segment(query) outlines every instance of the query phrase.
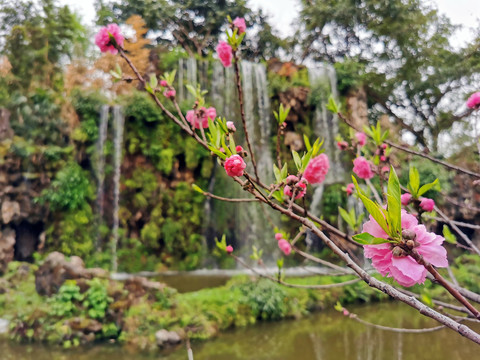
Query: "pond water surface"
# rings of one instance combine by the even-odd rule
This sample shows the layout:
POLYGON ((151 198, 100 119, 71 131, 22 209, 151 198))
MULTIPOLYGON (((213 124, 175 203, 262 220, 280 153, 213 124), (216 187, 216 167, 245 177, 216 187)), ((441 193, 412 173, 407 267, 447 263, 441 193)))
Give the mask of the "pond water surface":
MULTIPOLYGON (((445 329, 430 333, 416 334, 402 334, 379 330, 363 325, 332 310, 328 310, 299 320, 263 323, 254 326, 228 331, 209 341, 191 343, 195 360, 340 360, 344 359, 365 360, 470 360, 480 359, 480 347, 449 330, 445 329)), ((187 360, 187 353, 183 345, 167 353, 145 354, 135 353, 112 344, 99 345, 79 349, 65 350, 37 345, 20 345, 5 341, 0 341, 0 360, 151 360, 155 359, 174 360, 187 360)), ((405 305, 392 302, 348 308, 364 319, 378 324, 408 328, 432 327, 438 324, 420 315, 405 305)), ((480 332, 480 327, 475 328, 480 332)))

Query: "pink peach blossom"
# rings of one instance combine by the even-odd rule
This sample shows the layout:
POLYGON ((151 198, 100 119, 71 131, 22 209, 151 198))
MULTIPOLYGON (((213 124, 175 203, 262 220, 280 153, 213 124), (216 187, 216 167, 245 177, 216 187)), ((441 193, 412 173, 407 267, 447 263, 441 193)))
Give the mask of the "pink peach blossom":
POLYGON ((242 176, 246 167, 246 165, 242 157, 238 155, 233 155, 228 158, 225 161, 224 167, 227 174, 227 175, 232 177, 237 176, 242 176))
POLYGON ((160 82, 160 86, 165 87, 167 87, 169 85, 167 81, 165 80, 161 80, 160 82))
POLYGON ((366 143, 367 138, 365 133, 361 132, 357 132, 356 134, 355 132, 355 136, 359 145, 362 146, 364 146, 366 143))
POLYGON ((236 128, 233 122, 231 121, 227 121, 226 124, 228 130, 232 132, 235 132, 236 130, 236 128))
POLYGON ((420 206, 424 211, 429 212, 433 211, 434 209, 435 203, 433 199, 426 198, 422 198, 420 204, 420 206))
POLYGON ((292 248, 290 244, 287 240, 283 239, 281 239, 278 241, 278 245, 280 249, 284 254, 288 256, 291 252, 292 248))
POLYGON ((238 34, 241 34, 245 32, 246 30, 246 26, 245 19, 243 18, 236 17, 233 21, 233 25, 238 28, 238 34))
POLYGON ((467 107, 468 107, 472 109, 476 109, 480 107, 480 92, 475 92, 475 93, 471 95, 468 99, 466 103, 467 107))
POLYGON ((95 44, 99 47, 101 52, 109 52, 114 55, 118 53, 118 51, 115 47, 111 42, 110 35, 114 38, 117 44, 121 47, 123 47, 124 38, 121 34, 120 27, 116 24, 110 24, 105 27, 100 28, 99 32, 95 35, 95 44))
POLYGON ((282 239, 283 238, 283 234, 281 233, 276 233, 275 235, 275 239, 278 241, 282 239))
POLYGON ((409 193, 405 193, 401 195, 401 204, 405 206, 409 204, 412 198, 412 195, 409 193))
MULTIPOLYGON (((306 193, 306 189, 307 185, 304 180, 301 180, 294 185, 298 187, 296 194, 295 199, 298 199, 304 197, 306 193), (298 188, 303 189, 299 191, 300 190, 298 188)), ((284 195, 289 196, 287 197, 292 197, 293 193, 292 187, 290 185, 286 185, 284 188, 284 195)), ((296 176, 294 177, 298 179, 296 176)), ((287 180, 288 182, 288 178, 287 176, 287 180)), ((289 175, 292 176, 294 175, 289 175)))
POLYGON ((216 109, 212 107, 206 109, 205 107, 201 107, 196 113, 192 110, 187 111, 186 118, 189 123, 197 129, 201 127, 206 128, 209 126, 208 119, 215 120, 216 116, 216 109))
POLYGON ((239 153, 243 151, 243 147, 239 145, 237 145, 235 149, 237 153, 239 153))
POLYGON ((230 67, 232 63, 232 59, 233 55, 231 46, 226 42, 224 41, 220 41, 216 48, 216 50, 220 60, 224 67, 230 67))
POLYGON ((229 246, 226 246, 226 252, 229 253, 229 254, 233 252, 233 247, 231 245, 227 245, 229 246))
POLYGON ((384 151, 385 150, 387 149, 388 145, 384 143, 381 145, 381 147, 384 151))
POLYGON ((366 158, 360 156, 356 158, 353 162, 354 166, 353 171, 356 175, 363 179, 368 179, 373 178, 374 174, 371 167, 371 163, 365 159, 366 158))
POLYGON ((384 173, 388 173, 390 170, 391 169, 387 166, 383 166, 381 169, 381 172, 384 173))
POLYGON ((346 187, 346 191, 347 195, 351 195, 352 194, 354 189, 355 189, 355 187, 353 183, 349 183, 346 187))
POLYGON ((380 159, 383 163, 384 162, 387 160, 386 156, 382 155, 381 157, 380 155, 380 159))
POLYGON ((322 183, 325 179, 325 177, 329 170, 329 160, 327 154, 321 154, 310 160, 304 172, 304 178, 311 184, 317 184, 322 183))
MULTIPOLYGON (((394 256, 392 252, 392 244, 387 243, 376 245, 364 245, 364 256, 372 260, 372 264, 382 276, 393 277, 400 285, 408 287, 418 284, 424 283, 427 273, 425 267, 419 264, 410 256, 394 256)), ((427 261, 433 265, 439 267, 444 267, 448 266, 447 253, 445 249, 442 245, 444 238, 443 237, 427 231, 424 225, 419 225, 416 217, 402 210, 401 217, 402 230, 411 230, 417 235, 415 240, 418 244, 414 249, 427 261)), ((363 225, 363 231, 368 233, 374 236, 387 239, 389 237, 370 215, 370 220, 363 225)))
POLYGON ((341 151, 342 149, 342 151, 347 149, 348 147, 348 143, 345 141, 339 141, 337 142, 337 146, 341 151))
POLYGON ((176 94, 176 93, 175 89, 168 89, 170 90, 165 90, 163 94, 166 98, 172 99, 175 98, 176 94))

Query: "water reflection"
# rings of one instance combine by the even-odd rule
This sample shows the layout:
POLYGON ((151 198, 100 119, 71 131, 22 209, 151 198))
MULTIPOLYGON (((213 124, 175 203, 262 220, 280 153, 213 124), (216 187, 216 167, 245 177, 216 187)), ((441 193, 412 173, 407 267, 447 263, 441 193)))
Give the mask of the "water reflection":
MULTIPOLYGON (((479 349, 477 345, 446 329, 432 333, 418 334, 402 334, 383 331, 367 327, 343 316, 335 311, 327 311, 310 316, 305 319, 261 324, 253 327, 235 330, 225 333, 212 341, 192 344, 195 360, 339 360, 343 359, 364 360, 450 360, 478 359, 479 349)), ((102 360, 147 360, 151 359, 180 360, 187 359, 187 353, 183 346, 170 353, 145 355, 130 353, 125 349, 110 345, 98 346, 86 349, 65 351, 39 346, 26 345, 21 346, 0 341, 1 360, 85 360, 89 359, 102 360)), ((418 315, 412 309, 394 302, 357 307, 350 309, 366 320, 385 325, 409 328, 431 327, 436 325, 433 321, 418 315)))

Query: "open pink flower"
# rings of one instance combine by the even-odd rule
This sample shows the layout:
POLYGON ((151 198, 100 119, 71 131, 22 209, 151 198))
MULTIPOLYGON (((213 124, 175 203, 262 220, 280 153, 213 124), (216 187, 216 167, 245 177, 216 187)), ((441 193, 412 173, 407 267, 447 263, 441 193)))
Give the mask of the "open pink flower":
POLYGON ((467 107, 468 107, 472 109, 476 109, 480 107, 480 92, 475 92, 475 93, 471 95, 468 99, 466 103, 467 107))
POLYGON ((355 189, 355 187, 353 183, 349 183, 346 187, 346 191, 347 195, 351 195, 352 194, 354 189, 355 189))
POLYGON ((363 157, 362 158, 361 156, 356 158, 353 162, 354 166, 353 171, 356 175, 363 179, 369 179, 373 177, 374 176, 374 172, 372 170, 370 162, 363 157))
POLYGON ((412 198, 412 195, 409 193, 405 193, 401 195, 401 204, 405 206, 409 204, 412 198))
POLYGON ((328 173, 329 167, 329 160, 327 154, 321 154, 310 160, 304 172, 304 178, 311 184, 317 184, 322 183, 325 179, 326 174, 328 173))
POLYGON ((434 209, 435 203, 433 199, 426 198, 422 198, 420 204, 420 206, 424 211, 429 212, 433 211, 434 209))
POLYGON ((197 129, 199 129, 201 125, 204 128, 208 128, 209 124, 208 123, 208 119, 215 120, 216 116, 216 109, 212 107, 211 107, 207 109, 205 107, 201 107, 195 114, 195 110, 189 110, 186 115, 186 119, 191 125, 197 129))
POLYGON ((216 48, 216 50, 220 60, 224 66, 225 67, 230 67, 232 63, 232 59, 233 55, 231 46, 226 42, 224 41, 220 41, 216 48))
MULTIPOLYGON (((388 243, 377 245, 364 245, 364 256, 372 260, 372 264, 378 271, 383 276, 393 277, 400 285, 408 287, 418 284, 424 283, 427 273, 425 267, 419 264, 410 256, 394 256, 392 252, 392 244, 388 243)), ((401 217, 402 230, 412 230, 416 236, 415 240, 417 243, 415 250, 427 261, 433 265, 439 267, 444 267, 448 266, 447 253, 445 249, 442 245, 444 238, 443 237, 427 231, 424 225, 419 225, 416 217, 402 210, 401 217)), ((389 237, 370 215, 370 220, 363 225, 363 231, 368 233, 374 236, 387 239, 389 237)))
POLYGON ((229 255, 230 254, 233 252, 233 247, 231 245, 227 245, 226 247, 226 251, 229 255))
POLYGON ((364 146, 366 143, 367 138, 365 133, 361 132, 357 132, 356 134, 355 132, 355 136, 359 145, 362 146, 364 146))
POLYGON ((120 47, 123 47, 124 38, 121 34, 120 27, 116 24, 110 24, 105 27, 102 27, 96 35, 95 38, 95 44, 99 47, 101 52, 109 52, 114 55, 118 53, 118 51, 111 42, 109 34, 112 35, 116 42, 120 47))
POLYGON ((291 252, 292 248, 290 244, 287 240, 283 239, 281 239, 278 241, 278 245, 280 249, 284 254, 288 256, 291 252))
POLYGON ((228 176, 234 177, 235 176, 242 176, 246 167, 246 165, 242 157, 238 155, 233 155, 228 158, 225 161, 224 167, 228 176))
POLYGON ((241 34, 245 32, 246 30, 246 26, 245 19, 243 18, 236 17, 233 21, 233 25, 238 28, 238 34, 241 34))

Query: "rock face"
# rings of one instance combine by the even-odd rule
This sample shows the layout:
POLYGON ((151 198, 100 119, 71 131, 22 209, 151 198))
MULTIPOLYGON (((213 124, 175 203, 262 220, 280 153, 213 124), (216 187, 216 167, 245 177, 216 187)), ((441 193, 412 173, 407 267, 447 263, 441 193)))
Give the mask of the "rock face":
POLYGON ((54 252, 48 256, 44 262, 35 273, 35 284, 38 294, 50 296, 58 291, 58 290, 65 281, 71 279, 90 279, 94 277, 108 277, 108 272, 105 270, 96 268, 92 269, 86 269, 83 260, 76 256, 72 256, 68 262, 62 253, 54 252))
POLYGON ((179 334, 173 331, 168 331, 164 329, 163 329, 156 332, 155 336, 157 344, 160 347, 164 347, 174 345, 180 343, 182 339, 181 338, 179 334))
POLYGON ((8 263, 13 260, 14 256, 15 236, 15 231, 10 229, 6 229, 0 233, 0 274, 3 274, 6 270, 8 263))

